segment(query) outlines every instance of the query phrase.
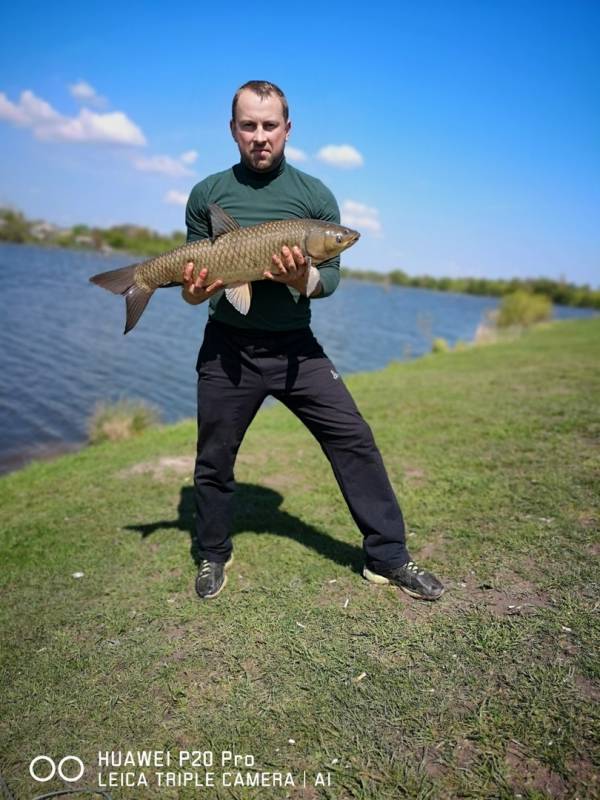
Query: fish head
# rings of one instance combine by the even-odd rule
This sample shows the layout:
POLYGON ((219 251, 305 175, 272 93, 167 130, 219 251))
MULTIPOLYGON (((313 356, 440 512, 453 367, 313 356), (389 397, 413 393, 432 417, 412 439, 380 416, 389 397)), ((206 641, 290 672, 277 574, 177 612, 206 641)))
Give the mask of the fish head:
POLYGON ((356 231, 347 227, 330 222, 325 222, 312 220, 305 241, 305 249, 308 255, 318 262, 326 261, 335 257, 358 241, 360 234, 356 231))

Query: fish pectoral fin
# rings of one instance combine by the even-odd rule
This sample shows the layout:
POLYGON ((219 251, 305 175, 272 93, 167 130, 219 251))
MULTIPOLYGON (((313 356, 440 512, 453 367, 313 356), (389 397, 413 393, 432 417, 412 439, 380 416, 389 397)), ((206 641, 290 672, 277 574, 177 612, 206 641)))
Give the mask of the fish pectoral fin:
POLYGON ((251 283, 244 283, 230 286, 225 289, 225 294, 228 300, 238 312, 244 315, 248 313, 250 307, 252 295, 251 283))
POLYGON ((240 224, 217 204, 209 204, 208 209, 211 223, 212 237, 213 240, 226 233, 233 232, 240 229, 240 224))
POLYGON ((307 284, 306 293, 307 297, 310 297, 318 285, 320 278, 319 270, 312 265, 312 259, 308 256, 309 270, 308 268, 307 284))
MULTIPOLYGON (((312 259, 308 256, 307 261, 309 266, 307 275, 306 296, 310 297, 319 283, 320 277, 318 269, 312 265, 312 259)), ((295 288, 288 285, 288 288, 295 302, 298 303, 301 293, 295 288)))

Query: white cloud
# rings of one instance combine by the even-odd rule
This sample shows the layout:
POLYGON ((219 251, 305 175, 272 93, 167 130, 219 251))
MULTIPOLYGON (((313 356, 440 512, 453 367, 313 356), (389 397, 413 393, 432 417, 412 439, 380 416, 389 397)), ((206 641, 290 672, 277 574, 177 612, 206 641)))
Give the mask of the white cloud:
POLYGON ((142 131, 122 112, 117 111, 101 114, 82 108, 77 117, 67 117, 59 113, 48 103, 29 90, 22 92, 18 104, 11 102, 4 94, 0 92, 0 118, 21 126, 31 128, 35 137, 41 140, 121 144, 137 146, 144 145, 146 141, 142 131))
POLYGON ((187 204, 188 194, 175 190, 170 190, 165 194, 163 199, 165 203, 184 206, 187 204))
POLYGON ((146 172, 150 172, 169 176, 174 178, 194 175, 195 173, 185 165, 191 163, 196 159, 197 155, 194 151, 190 151, 181 155, 178 160, 168 155, 157 155, 153 156, 136 158, 133 162, 136 169, 146 172))
POLYGON ((191 165, 196 161, 198 157, 198 153, 194 150, 189 150, 191 151, 187 151, 180 155, 179 159, 182 163, 191 165))
POLYGON ((90 84, 83 80, 81 80, 76 83, 68 85, 70 92, 74 98, 81 102, 98 107, 104 107, 107 102, 105 97, 98 95, 95 89, 90 84))
POLYGON ((362 166, 364 162, 362 155, 351 145, 328 145, 321 148, 317 155, 319 159, 333 166, 344 168, 350 168, 362 166))
POLYGON ((285 154, 286 158, 293 161, 302 162, 307 161, 308 158, 305 152, 300 149, 294 147, 286 144, 285 150, 285 154))
POLYGON ((99 114, 83 108, 77 118, 63 118, 50 124, 37 126, 34 130, 35 135, 41 139, 57 141, 108 143, 139 146, 147 144, 145 138, 141 130, 122 112, 114 112, 99 114))
POLYGON ((31 91, 27 90, 22 93, 18 104, 11 102, 4 93, 0 93, 0 118, 5 119, 15 124, 30 127, 34 127, 41 124, 47 124, 62 120, 61 115, 52 108, 47 102, 36 96, 31 91))
POLYGON ((378 209, 366 205, 352 200, 347 200, 342 204, 341 213, 342 224, 358 229, 360 231, 366 230, 377 236, 382 235, 382 226, 379 217, 379 213, 378 209))

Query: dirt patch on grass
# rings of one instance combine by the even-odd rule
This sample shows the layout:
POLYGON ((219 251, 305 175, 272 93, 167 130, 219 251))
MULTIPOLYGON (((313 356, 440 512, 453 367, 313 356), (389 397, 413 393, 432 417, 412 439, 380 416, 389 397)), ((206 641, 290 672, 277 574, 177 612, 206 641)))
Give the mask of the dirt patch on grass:
POLYGON ((477 756, 477 750, 474 742, 468 739, 462 739, 457 742, 454 751, 454 757, 459 768, 463 770, 470 770, 477 756))
POLYGON ((578 516, 578 521, 581 526, 585 528, 596 528, 600 527, 600 522, 596 513, 592 510, 582 511, 578 516))
POLYGON ((584 756, 579 755, 578 757, 567 762, 567 766, 570 776, 570 783, 571 789, 580 788, 581 792, 579 796, 583 799, 585 797, 597 797, 600 789, 600 774, 597 768, 589 759, 584 756))
POLYGON ((261 468, 268 464, 270 457, 270 452, 265 449, 258 449, 254 451, 243 450, 239 452, 236 458, 236 464, 240 466, 247 466, 252 468, 261 467, 261 468))
POLYGON ((421 769, 431 778, 435 780, 443 777, 448 771, 447 765, 443 763, 437 750, 429 748, 425 748, 421 761, 421 769))
POLYGON ((427 481, 425 471, 421 468, 414 466, 408 466, 404 468, 404 480, 409 487, 414 488, 421 488, 427 481))
POLYGON ((174 476, 187 476, 191 477, 193 475, 195 460, 195 456, 164 456, 157 459, 138 463, 119 472, 118 477, 125 479, 141 475, 149 475, 155 480, 163 480, 174 476))
POLYGON ((311 484, 299 475, 287 471, 282 473, 274 473, 261 476, 260 480, 261 484, 280 492, 293 491, 303 492, 311 490, 311 484))
POLYGON ((567 796, 568 787, 564 779, 556 773, 536 759, 524 755, 517 746, 511 743, 506 754, 506 763, 508 768, 509 778, 508 783, 514 791, 520 793, 525 791, 532 792, 539 792, 551 798, 563 798, 567 796))
POLYGON ((498 574, 488 581, 481 581, 474 575, 465 576, 462 580, 448 583, 448 601, 459 610, 482 605, 494 615, 499 617, 512 616, 524 616, 530 614, 535 614, 538 609, 547 608, 552 606, 551 598, 529 581, 513 573, 503 572, 498 574))
POLYGON ((592 703, 596 704, 600 702, 600 686, 596 683, 583 675, 577 674, 574 679, 575 685, 582 697, 588 700, 592 703))

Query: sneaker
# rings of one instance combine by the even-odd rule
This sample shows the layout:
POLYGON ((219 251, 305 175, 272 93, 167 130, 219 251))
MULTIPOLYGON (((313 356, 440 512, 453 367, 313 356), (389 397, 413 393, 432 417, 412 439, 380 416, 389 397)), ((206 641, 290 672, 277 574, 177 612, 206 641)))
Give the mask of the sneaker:
POLYGON ((224 571, 233 563, 233 553, 226 562, 215 562, 204 559, 200 562, 198 573, 195 583, 195 588, 198 595, 201 599, 211 599, 217 596, 225 586, 227 582, 227 576, 224 571))
POLYGON ((381 584, 393 584, 412 597, 419 599, 432 600, 438 599, 444 593, 444 586, 434 575, 422 569, 412 560, 401 566, 375 572, 365 566, 363 570, 363 577, 372 583, 381 584))

